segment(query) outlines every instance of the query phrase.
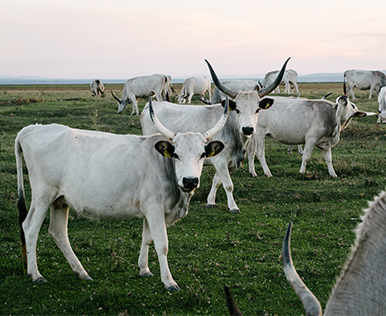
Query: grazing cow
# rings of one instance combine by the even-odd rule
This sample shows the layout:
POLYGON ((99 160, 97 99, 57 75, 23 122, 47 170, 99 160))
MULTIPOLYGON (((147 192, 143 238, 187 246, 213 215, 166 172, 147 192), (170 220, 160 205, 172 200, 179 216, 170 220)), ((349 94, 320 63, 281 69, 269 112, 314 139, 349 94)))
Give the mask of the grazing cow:
POLYGON ((378 100, 379 106, 378 112, 379 116, 378 117, 377 124, 381 123, 386 123, 386 87, 382 87, 378 96, 378 100))
MULTIPOLYGON (((363 315, 384 315, 386 310, 386 276, 385 272, 386 258, 386 192, 383 192, 371 202, 361 218, 362 222, 356 227, 356 239, 346 262, 327 302, 324 315, 336 316, 363 315)), ((284 238, 282 253, 283 269, 288 281, 301 301, 305 310, 305 315, 316 316, 322 316, 321 304, 299 276, 293 264, 290 248, 290 242, 292 223, 290 222, 284 238)), ((231 315, 241 315, 227 287, 225 287, 227 305, 231 315)))
POLYGON ((93 97, 94 96, 100 97, 99 96, 104 94, 104 90, 105 90, 103 83, 98 79, 94 79, 91 83, 89 88, 92 93, 93 97))
MULTIPOLYGON (((222 85, 210 64, 206 61, 210 70, 213 81, 218 88, 232 99, 229 103, 231 111, 228 120, 224 127, 214 139, 222 141, 226 146, 222 154, 204 162, 214 166, 216 170, 212 183, 211 189, 207 199, 207 207, 215 207, 215 202, 216 194, 218 186, 222 183, 227 196, 228 209, 232 212, 240 212, 240 211, 233 197, 233 185, 230 174, 238 169, 245 156, 245 147, 247 142, 255 131, 255 127, 258 120, 260 110, 269 108, 272 104, 273 98, 262 98, 270 93, 280 82, 289 59, 287 59, 280 72, 276 81, 269 87, 260 91, 236 92, 222 85)), ((214 118, 222 112, 224 104, 207 105, 201 106, 175 104, 167 102, 155 102, 154 104, 157 114, 164 123, 166 127, 176 131, 182 132, 190 130, 198 132, 202 132, 213 124, 214 118)), ((141 121, 142 131, 144 135, 150 135, 157 132, 152 125, 147 111, 143 111, 141 115, 141 121)))
POLYGON ((147 97, 155 95, 157 100, 158 101, 162 101, 162 95, 168 95, 168 90, 167 83, 170 82, 168 77, 162 74, 154 74, 152 75, 135 77, 127 80, 124 86, 122 94, 122 99, 117 98, 111 90, 112 95, 118 102, 118 114, 123 113, 129 103, 133 103, 133 109, 131 115, 135 114, 139 115, 137 100, 139 98, 147 97))
POLYGON ((227 107, 216 124, 202 133, 191 132, 183 133, 174 133, 161 124, 153 111, 150 98, 149 108, 153 123, 161 134, 151 136, 119 135, 107 133, 74 129, 61 125, 31 125, 22 129, 17 135, 15 145, 19 199, 18 206, 23 250, 27 257, 27 272, 36 283, 46 281, 38 270, 36 258, 36 248, 39 231, 49 207, 51 211, 49 232, 66 258, 74 272, 82 279, 91 279, 74 253, 69 242, 67 230, 69 206, 85 217, 103 219, 143 218, 143 231, 142 242, 138 264, 141 276, 148 276, 152 275, 148 267, 148 253, 149 245, 153 238, 160 265, 161 278, 167 290, 173 291, 179 289, 169 270, 167 261, 168 243, 166 228, 187 215, 189 201, 195 189, 199 187, 202 169, 205 158, 215 157, 224 148, 224 144, 219 141, 206 142, 220 131, 227 119, 227 107), (25 204, 23 181, 22 152, 28 169, 32 193, 31 205, 28 214, 25 204), (137 161, 127 165, 126 161, 137 161))
MULTIPOLYGON (((257 81, 251 80, 226 80, 221 82, 222 85, 230 89, 235 92, 257 91, 261 91, 261 85, 257 81)), ((201 99, 201 101, 207 104, 216 104, 220 103, 225 100, 226 96, 219 88, 215 87, 213 95, 209 102, 205 100, 201 99)))
MULTIPOLYGON (((291 69, 287 69, 283 77, 283 79, 281 83, 284 83, 285 87, 285 89, 284 93, 288 93, 289 94, 295 89, 297 94, 299 94, 297 79, 298 75, 296 71, 291 69)), ((278 71, 271 71, 266 74, 264 78, 262 83, 262 87, 265 87, 271 84, 275 79, 277 75, 278 71)), ((280 90, 279 85, 273 92, 280 93, 280 90)))
POLYGON ((352 99, 355 100, 354 91, 354 86, 361 90, 365 90, 370 89, 369 96, 371 100, 373 91, 379 92, 382 86, 386 86, 386 77, 384 73, 379 71, 355 70, 346 70, 344 73, 344 83, 347 79, 348 92, 347 93, 352 95, 352 99))
POLYGON ((347 127, 353 117, 360 117, 376 115, 376 113, 367 113, 359 110, 354 104, 349 101, 347 96, 343 95, 337 99, 335 104, 327 100, 316 99, 318 100, 297 99, 281 97, 273 97, 275 106, 268 111, 263 111, 260 115, 256 127, 256 131, 248 145, 248 153, 249 171, 253 177, 257 176, 254 165, 254 156, 256 154, 266 176, 273 177, 267 165, 265 158, 265 138, 267 135, 280 142, 289 145, 299 145, 304 144, 300 173, 305 173, 307 163, 315 146, 324 151, 324 156, 330 176, 337 177, 332 165, 331 147, 335 145, 340 139, 340 132, 347 127))
POLYGON ((191 102, 191 98, 192 100, 193 95, 197 95, 204 96, 207 91, 209 95, 209 98, 211 98, 211 80, 205 76, 206 77, 190 77, 185 80, 182 87, 181 91, 179 95, 173 90, 172 89, 173 93, 177 96, 177 99, 179 103, 185 103, 187 98, 189 105, 191 102))

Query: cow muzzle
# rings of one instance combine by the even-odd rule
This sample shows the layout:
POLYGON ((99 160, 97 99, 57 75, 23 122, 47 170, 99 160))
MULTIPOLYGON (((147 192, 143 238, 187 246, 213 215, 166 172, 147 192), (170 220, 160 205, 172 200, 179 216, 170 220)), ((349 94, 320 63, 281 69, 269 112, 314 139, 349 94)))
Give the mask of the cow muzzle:
POLYGON ((181 187, 183 191, 189 192, 197 188, 198 188, 199 184, 199 178, 197 177, 192 178, 188 178, 184 177, 182 180, 182 182, 183 186, 181 187))
POLYGON ((242 130, 243 134, 249 136, 253 134, 254 132, 254 127, 242 127, 242 130))

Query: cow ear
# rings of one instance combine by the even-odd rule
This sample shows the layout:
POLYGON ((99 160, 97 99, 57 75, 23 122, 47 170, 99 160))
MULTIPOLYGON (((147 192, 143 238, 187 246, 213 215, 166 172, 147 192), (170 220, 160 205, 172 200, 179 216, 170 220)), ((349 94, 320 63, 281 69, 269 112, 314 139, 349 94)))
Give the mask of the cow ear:
POLYGON ((269 108, 273 105, 274 101, 272 98, 264 98, 260 101, 259 106, 259 108, 265 110, 269 108))
POLYGON ((367 115, 367 113, 363 111, 358 111, 354 113, 353 116, 354 117, 366 117, 367 115))
POLYGON ((168 158, 172 158, 174 154, 174 147, 172 143, 168 141, 162 140, 163 141, 158 141, 155 145, 155 149, 162 155, 168 158))
MULTIPOLYGON (((236 103, 234 101, 230 100, 229 101, 229 110, 231 111, 236 109, 236 103)), ((222 100, 221 103, 223 107, 225 107, 226 101, 227 100, 222 100)))
POLYGON ((205 146, 206 156, 208 158, 213 157, 220 153, 224 148, 225 146, 222 142, 218 141, 212 141, 205 146))

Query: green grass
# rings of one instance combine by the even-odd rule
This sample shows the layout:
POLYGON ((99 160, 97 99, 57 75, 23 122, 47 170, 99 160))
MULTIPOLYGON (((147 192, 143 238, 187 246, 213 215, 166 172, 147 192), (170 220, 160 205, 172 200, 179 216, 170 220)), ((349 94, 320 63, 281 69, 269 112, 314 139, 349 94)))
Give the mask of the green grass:
MULTIPOLYGON (((225 284, 229 286, 240 309, 246 315, 298 315, 304 313, 302 306, 286 280, 282 269, 281 252, 282 241, 289 221, 294 223, 291 243, 294 263, 299 273, 324 307, 337 277, 347 257, 354 238, 353 232, 368 201, 386 187, 386 131, 384 126, 376 125, 376 117, 354 119, 341 136, 341 141, 332 149, 333 163, 338 179, 330 178, 321 152, 315 149, 307 166, 307 174, 299 175, 301 157, 295 149, 292 155, 287 155, 287 146, 267 138, 266 159, 274 178, 266 178, 259 163, 255 160, 257 178, 250 177, 247 163, 232 176, 236 201, 242 214, 229 214, 224 190, 219 187, 216 209, 207 209, 205 205, 214 172, 212 167, 204 167, 200 187, 192 199, 187 217, 168 228, 169 246, 168 261, 172 275, 182 289, 174 294, 166 292, 160 279, 158 258, 152 245, 149 255, 149 266, 155 276, 151 278, 140 278, 137 264, 141 242, 142 220, 109 221, 94 222, 79 217, 72 211, 69 222, 69 238, 76 254, 94 281, 80 281, 72 272, 68 264, 48 233, 48 219, 44 222, 38 240, 38 256, 39 270, 50 282, 43 284, 33 284, 22 264, 19 238, 14 141, 17 132, 26 125, 38 123, 60 123, 72 127, 120 133, 141 134, 139 117, 130 115, 131 107, 122 115, 117 115, 117 104, 108 91, 120 96, 122 85, 106 85, 107 94, 101 98, 93 98, 86 85, 45 85, 39 86, 0 86, 0 314, 19 315, 196 315, 204 314, 227 315, 227 311, 223 290, 225 284)), ((331 101, 341 94, 342 85, 333 83, 299 84, 302 97, 319 98, 332 91, 331 101)), ((356 91, 357 107, 367 111, 376 111, 378 107, 375 96, 369 102, 368 91, 356 91)), ((27 203, 31 200, 25 169, 27 203)), ((142 111, 147 100, 140 99, 139 106, 142 111)), ((198 98, 193 97, 194 104, 199 104, 198 98)))

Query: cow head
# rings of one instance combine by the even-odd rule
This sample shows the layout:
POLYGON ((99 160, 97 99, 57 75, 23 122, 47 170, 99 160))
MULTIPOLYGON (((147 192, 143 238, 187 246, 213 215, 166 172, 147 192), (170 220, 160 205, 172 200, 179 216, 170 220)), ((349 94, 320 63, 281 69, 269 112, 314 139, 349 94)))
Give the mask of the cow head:
POLYGON ((118 104, 118 114, 122 114, 127 107, 128 103, 130 103, 128 99, 120 99, 114 95, 112 91, 111 92, 112 96, 117 100, 118 104))
POLYGON ((336 110, 336 118, 340 125, 340 130, 342 130, 348 126, 350 122, 353 117, 358 117, 375 116, 378 114, 371 112, 366 112, 359 110, 355 104, 349 101, 349 99, 346 95, 342 95, 336 99, 336 102, 334 106, 336 110))
POLYGON ((161 155, 174 160, 175 172, 178 184, 181 189, 186 192, 190 192, 199 187, 200 183, 200 178, 204 162, 206 158, 214 157, 222 151, 224 147, 223 143, 219 141, 212 141, 208 143, 208 140, 213 137, 223 128, 228 116, 228 106, 225 107, 223 114, 215 126, 204 133, 197 133, 193 132, 183 133, 174 133, 161 124, 154 112, 152 105, 151 98, 149 98, 149 110, 152 121, 160 133, 169 140, 158 141, 155 145, 155 148, 161 155))
POLYGON ((280 83, 284 74, 286 66, 290 58, 288 58, 284 64, 277 77, 271 85, 259 91, 235 92, 230 89, 221 83, 209 62, 205 60, 209 68, 213 81, 218 89, 231 98, 229 103, 230 109, 236 113, 239 127, 239 131, 241 135, 248 137, 255 133, 255 128, 258 118, 258 114, 260 110, 265 110, 272 106, 274 100, 270 98, 263 98, 275 89, 280 83))

